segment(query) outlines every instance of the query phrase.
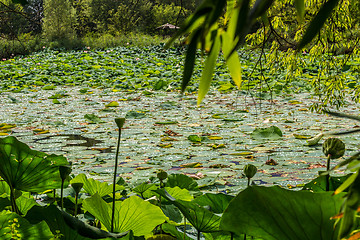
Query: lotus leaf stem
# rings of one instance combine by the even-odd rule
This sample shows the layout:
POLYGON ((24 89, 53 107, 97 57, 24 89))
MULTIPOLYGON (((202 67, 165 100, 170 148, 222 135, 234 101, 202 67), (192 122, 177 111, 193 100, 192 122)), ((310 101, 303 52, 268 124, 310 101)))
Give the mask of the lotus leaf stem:
POLYGON ((15 193, 15 189, 10 185, 9 184, 10 188, 10 197, 11 201, 12 211, 20 215, 20 212, 16 204, 15 193))
POLYGON ((112 211, 111 228, 111 232, 113 232, 114 228, 114 224, 115 206, 115 200, 116 182, 117 168, 118 164, 118 160, 119 150, 121 138, 121 127, 119 127, 119 135, 117 145, 116 155, 115 160, 114 172, 113 183, 113 194, 112 211))
POLYGON ((77 213, 78 203, 78 198, 79 194, 80 193, 76 192, 75 197, 75 205, 74 216, 77 217, 77 213))
MULTIPOLYGON (((61 207, 62 211, 64 208, 63 195, 64 181, 65 180, 62 180, 61 185, 61 207)), ((55 195, 55 190, 54 192, 54 197, 55 195)))
MULTIPOLYGON (((330 187, 329 184, 330 186, 330 177, 329 173, 327 173, 326 178, 326 191, 329 191, 330 187)), ((330 169, 330 166, 331 154, 328 154, 327 161, 327 171, 331 170, 330 169)))

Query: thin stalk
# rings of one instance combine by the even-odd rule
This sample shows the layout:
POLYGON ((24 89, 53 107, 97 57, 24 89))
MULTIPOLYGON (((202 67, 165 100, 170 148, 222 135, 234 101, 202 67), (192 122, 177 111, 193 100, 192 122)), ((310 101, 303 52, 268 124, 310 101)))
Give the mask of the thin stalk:
POLYGON ((15 190, 11 185, 10 188, 10 197, 12 209, 12 212, 14 212, 20 215, 20 213, 16 204, 15 194, 15 190))
POLYGON ((55 204, 56 201, 56 189, 53 189, 53 198, 55 204))
MULTIPOLYGON (((250 186, 250 182, 251 178, 248 178, 247 187, 249 187, 250 186)), ((244 236, 244 240, 246 240, 247 237, 245 233, 244 236)), ((231 239, 233 239, 233 235, 231 235, 231 239)))
POLYGON ((185 240, 186 236, 186 218, 184 218, 184 227, 183 240, 185 240))
MULTIPOLYGON (((329 185, 330 176, 329 173, 327 173, 326 178, 326 191, 329 191, 330 186, 329 185)), ((330 163, 331 157, 330 159, 331 155, 329 154, 328 153, 327 164, 327 171, 331 170, 330 169, 330 163)))
POLYGON ((112 212, 111 227, 111 231, 112 233, 114 228, 114 224, 115 206, 115 197, 116 179, 117 172, 118 160, 119 150, 121 138, 121 128, 119 128, 119 135, 117 145, 116 155, 115 162, 114 172, 113 185, 113 195, 112 212))
MULTIPOLYGON (((63 190, 64 184, 64 180, 62 180, 61 185, 61 205, 62 211, 64 209, 63 196, 63 190)), ((55 191, 53 192, 55 193, 55 191)), ((53 195, 55 196, 55 194, 53 195)))
POLYGON ((78 195, 80 194, 76 193, 75 196, 75 207, 74 216, 77 217, 77 213, 78 203, 78 195))
POLYGON ((197 236, 197 240, 200 240, 200 236, 201 232, 198 230, 197 236))

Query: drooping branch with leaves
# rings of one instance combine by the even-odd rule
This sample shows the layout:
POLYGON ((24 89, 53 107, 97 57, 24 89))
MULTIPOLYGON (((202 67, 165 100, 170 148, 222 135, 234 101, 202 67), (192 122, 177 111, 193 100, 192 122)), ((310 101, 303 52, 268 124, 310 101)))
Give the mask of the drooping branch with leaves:
MULTIPOLYGON (((358 52, 358 42, 359 36, 353 35, 350 41, 346 36, 353 33, 357 19, 350 14, 357 12, 350 7, 355 4, 349 0, 343 0, 341 5, 338 0, 329 0, 320 5, 317 1, 289 0, 285 1, 263 0, 252 1, 248 0, 236 1, 205 0, 188 19, 180 30, 168 43, 168 48, 178 37, 185 36, 185 42, 188 46, 185 62, 182 84, 182 92, 189 83, 193 72, 197 50, 200 49, 207 54, 199 87, 198 98, 199 105, 210 87, 216 61, 221 51, 225 59, 233 81, 239 89, 245 81, 242 79, 241 64, 235 50, 244 45, 266 47, 270 49, 265 66, 271 75, 279 66, 288 70, 282 85, 288 84, 289 80, 298 80, 303 72, 300 50, 303 50, 305 54, 312 54, 316 57, 322 57, 321 66, 315 66, 319 70, 316 78, 302 79, 313 87, 314 95, 318 96, 320 103, 314 106, 314 111, 329 105, 342 106, 345 100, 344 90, 348 81, 345 76, 346 64, 350 57, 336 57, 337 54, 358 52)), ((359 92, 359 87, 351 85, 356 90, 351 93, 355 101, 359 100, 355 92, 359 92)), ((308 67, 314 67, 310 61, 308 67)))

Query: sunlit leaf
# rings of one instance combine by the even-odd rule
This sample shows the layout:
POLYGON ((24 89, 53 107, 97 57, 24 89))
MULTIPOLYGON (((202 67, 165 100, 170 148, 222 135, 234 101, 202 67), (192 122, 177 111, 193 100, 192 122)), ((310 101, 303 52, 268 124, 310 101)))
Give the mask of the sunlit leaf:
MULTIPOLYGON (((153 205, 147 202, 136 196, 132 196, 122 202, 118 201, 115 204, 115 209, 114 232, 123 232, 127 231, 132 230, 135 236, 140 236, 149 234, 156 226, 162 223, 167 219, 159 207, 153 205)), ((99 219, 104 226, 108 229, 112 228, 111 227, 111 204, 106 203, 97 193, 90 198, 84 200, 83 205, 84 209, 88 211, 98 219, 99 219)))
MULTIPOLYGON (((113 189, 113 185, 105 182, 101 182, 97 180, 95 180, 91 178, 87 178, 85 174, 78 174, 76 177, 71 180, 70 184, 77 183, 84 183, 83 187, 84 191, 91 195, 94 195, 95 193, 99 194, 100 197, 103 197, 112 193, 113 189)), ((124 189, 122 186, 116 185, 116 190, 120 190, 124 189)))

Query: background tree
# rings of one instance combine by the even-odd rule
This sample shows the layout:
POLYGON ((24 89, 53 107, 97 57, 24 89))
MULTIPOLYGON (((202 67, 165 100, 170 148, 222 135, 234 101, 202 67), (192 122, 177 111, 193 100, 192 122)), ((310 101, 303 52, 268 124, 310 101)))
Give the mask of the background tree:
POLYGON ((74 28, 73 28, 75 20, 74 21, 75 12, 68 0, 44 0, 44 5, 43 32, 44 36, 51 41, 62 40, 70 40, 74 38, 75 34, 74 28))

